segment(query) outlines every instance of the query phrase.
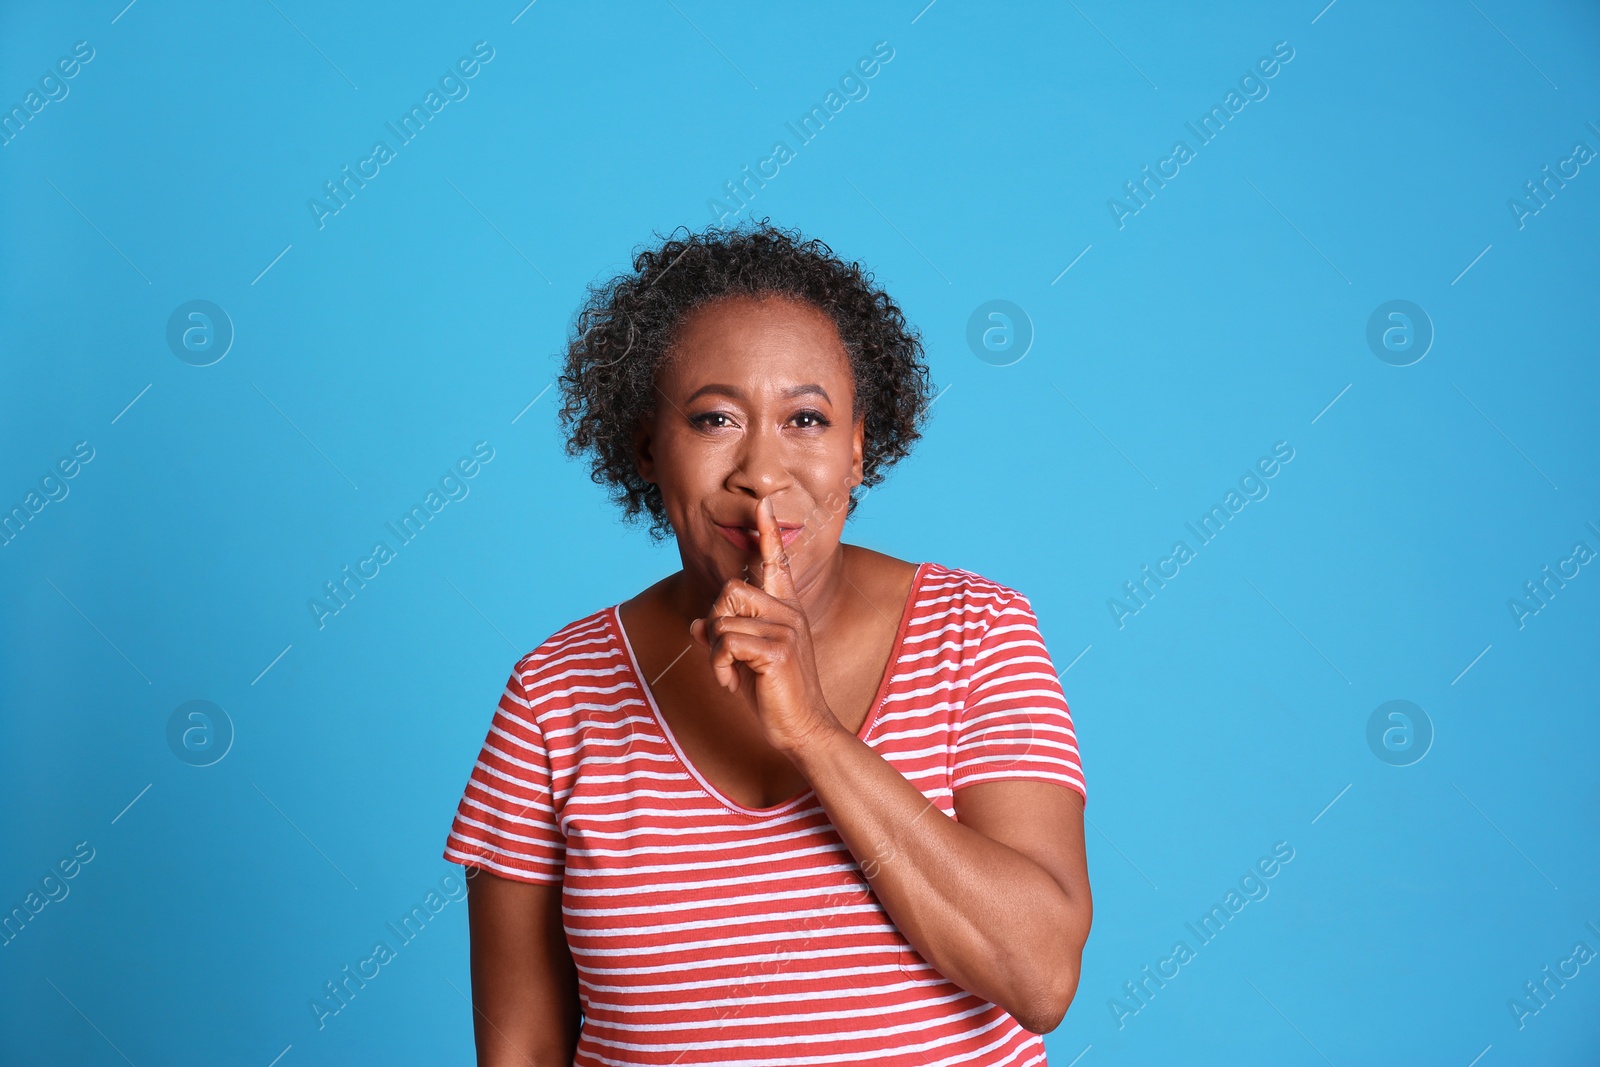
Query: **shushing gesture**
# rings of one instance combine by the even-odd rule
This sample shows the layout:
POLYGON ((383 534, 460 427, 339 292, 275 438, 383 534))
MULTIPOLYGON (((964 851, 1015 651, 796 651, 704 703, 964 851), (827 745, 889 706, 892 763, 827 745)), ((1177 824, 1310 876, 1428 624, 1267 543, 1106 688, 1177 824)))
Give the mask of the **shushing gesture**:
POLYGON ((711 665, 718 682, 733 692, 742 693, 759 718, 769 744, 783 752, 795 751, 821 732, 842 727, 823 696, 817 672, 809 623, 799 600, 770 495, 757 504, 757 527, 761 559, 760 586, 736 578, 726 583, 706 618, 691 622, 691 637, 708 650, 711 665))

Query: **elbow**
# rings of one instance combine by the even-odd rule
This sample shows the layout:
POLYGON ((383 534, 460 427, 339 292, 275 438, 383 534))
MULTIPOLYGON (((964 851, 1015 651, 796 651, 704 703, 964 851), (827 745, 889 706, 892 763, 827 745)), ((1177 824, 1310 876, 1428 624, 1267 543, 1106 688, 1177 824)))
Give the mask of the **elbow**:
POLYGON ((1034 938, 1035 949, 1026 963, 1026 979, 1009 1012, 1024 1029, 1040 1035, 1048 1034, 1060 1026, 1074 1000, 1080 983, 1083 953, 1092 923, 1092 903, 1085 884, 1082 896, 1065 900, 1040 932, 1046 936, 1034 938))
POLYGON ((1058 1027, 1064 1019, 1075 996, 1079 980, 1079 967, 1073 966, 1070 971, 1063 967, 1055 983, 1042 985, 1032 1003, 1020 1012, 1014 1012, 1013 1016, 1022 1027, 1030 1032, 1042 1035, 1050 1033, 1058 1027))
POLYGON ((1087 938, 1089 918, 1086 912, 1080 922, 1065 922, 1059 928, 1066 940, 1038 964, 1035 980, 1029 983, 1029 995, 1021 1013, 1012 1012, 1021 1026, 1033 1033, 1046 1034, 1057 1028, 1064 1019, 1075 997, 1081 978, 1082 954, 1087 938))

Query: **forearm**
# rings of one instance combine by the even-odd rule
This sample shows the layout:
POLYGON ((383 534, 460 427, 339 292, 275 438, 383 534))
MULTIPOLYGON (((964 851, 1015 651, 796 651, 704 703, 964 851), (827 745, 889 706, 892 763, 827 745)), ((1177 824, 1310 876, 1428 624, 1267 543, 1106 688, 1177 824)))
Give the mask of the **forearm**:
POLYGON ((1014 849, 942 814, 916 787, 858 737, 840 728, 788 753, 810 783, 843 841, 854 855, 885 910, 913 947, 944 976, 963 988, 1006 1009, 1027 1027, 1040 1032, 1053 1028, 1076 987, 1078 966, 1087 931, 1077 917, 1084 910, 1044 868, 1014 849))

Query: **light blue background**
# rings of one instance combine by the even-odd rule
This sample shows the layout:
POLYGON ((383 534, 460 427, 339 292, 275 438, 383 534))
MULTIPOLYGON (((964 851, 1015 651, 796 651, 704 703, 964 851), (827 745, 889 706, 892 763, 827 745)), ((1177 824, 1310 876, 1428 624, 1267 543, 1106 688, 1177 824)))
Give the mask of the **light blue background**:
POLYGON ((0 954, 6 1063, 469 1063, 466 906, 453 902, 320 1032, 307 1003, 452 870, 439 850, 511 663, 555 629, 677 569, 676 549, 627 526, 559 445, 554 363, 586 285, 612 275, 653 232, 710 224, 714 197, 881 40, 895 56, 749 205, 868 264, 923 332, 940 399, 919 449, 862 507, 847 538, 902 557, 971 569, 1029 594, 1062 674, 1084 752, 1096 914, 1077 1002, 1048 1043, 1052 1063, 1573 1064, 1600 1060, 1600 965, 1590 963, 1520 1028, 1507 1002, 1582 941, 1600 951, 1596 695, 1600 568, 1588 565, 1520 628, 1507 602, 1580 541, 1600 550, 1594 370, 1600 165, 1589 164, 1519 229, 1507 201, 1582 141, 1600 151, 1600 15, 1581 3, 1240 4, 1132 9, 1106 3, 833 5, 786 12, 701 2, 333 6, 271 0, 228 6, 116 0, 0 14, 0 103, 8 110, 80 39, 95 57, 0 153, 0 315, 4 361, 0 507, 9 511, 82 439, 96 455, 0 554, 5 838, 0 903, 9 912, 81 840, 96 856, 0 954), (307 204, 481 39, 496 53, 456 100, 320 230, 307 204), (1119 630, 1107 605, 1280 440, 1296 450, 1269 487, 1119 630), (307 604, 482 439, 495 459, 320 631, 307 604), (1109 1005, 1280 840, 1296 851, 1269 888, 1120 1028, 1109 1005), (1282 40, 1295 58, 1122 229, 1107 205, 1282 40), (1367 317, 1391 298, 1424 307, 1437 336, 1421 362, 1395 368, 1366 346, 1367 317), (195 368, 167 348, 168 316, 194 298, 224 307, 237 335, 221 362, 195 368), (237 734, 221 762, 196 769, 168 750, 168 717, 196 698, 224 707, 237 734), (994 367, 967 348, 968 316, 992 298, 1022 306, 1036 336, 1021 362, 994 367), (1420 763, 1391 767, 1367 746, 1368 717, 1393 698, 1420 705, 1436 734, 1420 763))

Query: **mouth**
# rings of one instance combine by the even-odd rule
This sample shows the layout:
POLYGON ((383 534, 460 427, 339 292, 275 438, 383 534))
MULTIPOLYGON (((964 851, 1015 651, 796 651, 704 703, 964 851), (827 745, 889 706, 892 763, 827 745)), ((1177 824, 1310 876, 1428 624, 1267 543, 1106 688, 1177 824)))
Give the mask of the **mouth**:
MULTIPOLYGON (((749 553, 759 553, 760 549, 759 531, 754 527, 733 526, 716 523, 717 528, 729 542, 742 551, 749 553)), ((804 528, 800 525, 779 522, 781 544, 785 547, 791 544, 804 528)))

